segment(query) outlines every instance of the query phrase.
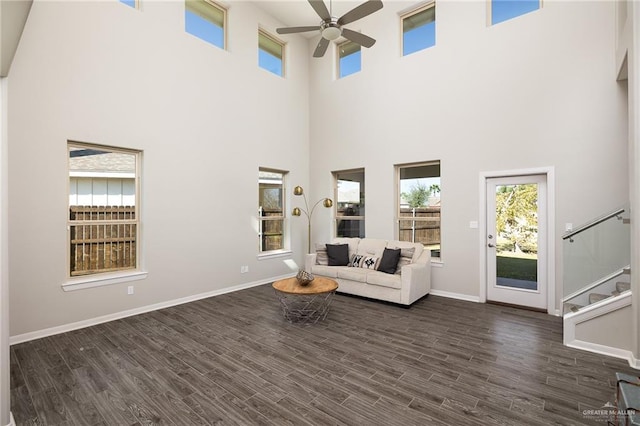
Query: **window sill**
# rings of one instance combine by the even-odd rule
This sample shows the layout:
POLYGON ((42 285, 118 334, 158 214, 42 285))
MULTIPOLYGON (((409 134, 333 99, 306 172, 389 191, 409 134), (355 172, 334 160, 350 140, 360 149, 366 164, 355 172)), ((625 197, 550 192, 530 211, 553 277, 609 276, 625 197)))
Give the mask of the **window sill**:
POLYGON ((444 264, 442 260, 438 259, 437 260, 431 259, 431 266, 436 267, 443 267, 444 264))
POLYGON ((290 257, 293 251, 289 250, 275 250, 277 251, 273 251, 265 253, 258 254, 257 257, 258 260, 264 260, 268 259, 286 257, 290 257))
POLYGON ((134 271, 134 272, 103 274, 96 276, 73 278, 62 284, 63 291, 72 291, 109 285, 126 282, 141 280, 147 278, 148 272, 134 271))

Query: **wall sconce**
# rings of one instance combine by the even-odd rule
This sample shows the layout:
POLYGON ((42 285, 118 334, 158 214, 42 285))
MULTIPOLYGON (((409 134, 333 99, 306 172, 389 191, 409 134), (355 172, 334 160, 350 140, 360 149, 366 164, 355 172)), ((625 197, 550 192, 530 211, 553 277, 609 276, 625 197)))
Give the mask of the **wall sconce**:
POLYGON ((305 205, 305 209, 295 207, 291 213, 295 216, 301 216, 301 213, 303 213, 307 216, 308 222, 308 253, 310 253, 311 241, 311 219, 314 209, 321 203, 326 208, 331 208, 333 205, 333 201, 329 198, 325 198, 318 200, 312 207, 310 211, 307 202, 306 196, 302 187, 300 186, 296 186, 293 191, 295 196, 303 196, 304 201, 305 205))

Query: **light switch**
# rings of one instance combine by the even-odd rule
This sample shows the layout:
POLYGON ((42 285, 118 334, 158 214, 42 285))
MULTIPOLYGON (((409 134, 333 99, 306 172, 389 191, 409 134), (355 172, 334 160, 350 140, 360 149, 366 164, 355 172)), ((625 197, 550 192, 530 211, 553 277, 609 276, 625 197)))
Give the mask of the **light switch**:
POLYGON ((470 221, 469 224, 469 228, 473 229, 477 229, 478 227, 478 222, 476 221, 470 221))

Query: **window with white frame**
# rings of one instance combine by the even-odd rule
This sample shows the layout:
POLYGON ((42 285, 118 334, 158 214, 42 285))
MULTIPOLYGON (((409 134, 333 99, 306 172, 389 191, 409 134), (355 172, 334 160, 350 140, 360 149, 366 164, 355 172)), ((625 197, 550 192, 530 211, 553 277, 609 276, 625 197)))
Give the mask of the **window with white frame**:
POLYGON ((365 237, 365 173, 364 169, 357 169, 355 170, 339 171, 333 172, 335 183, 335 196, 336 237, 365 237))
POLYGON ((138 269, 139 259, 139 168, 141 152, 88 144, 68 142, 69 201, 68 223, 69 247, 69 277, 75 277, 110 272, 138 269))
POLYGON ((434 46, 436 42, 436 9, 435 2, 432 2, 411 12, 401 16, 402 30, 402 55, 405 56, 418 51, 434 46))
POLYGON ((226 45, 225 29, 226 25, 226 9, 209 0, 185 0, 185 31, 201 39, 222 49, 225 49, 226 45))
POLYGON ((540 9, 541 5, 541 0, 489 0, 490 13, 491 21, 491 25, 503 22, 536 10, 540 9))
POLYGON ((440 161, 426 162, 400 165, 396 165, 397 187, 397 224, 398 240, 422 243, 431 253, 432 258, 441 258, 441 198, 440 161))
POLYGON ((139 0, 119 0, 120 2, 129 6, 136 9, 139 7, 139 0))
POLYGON ((259 30, 258 35, 258 63, 260 67, 279 76, 284 76, 284 44, 276 38, 262 30, 259 30))
POLYGON ((270 169, 260 168, 258 179, 258 204, 259 227, 258 231, 259 243, 259 253, 266 253, 285 249, 285 202, 284 197, 285 193, 285 179, 288 172, 270 169))
POLYGON ((361 47, 359 44, 349 41, 341 43, 337 46, 338 58, 338 73, 339 79, 355 73, 361 71, 361 47))

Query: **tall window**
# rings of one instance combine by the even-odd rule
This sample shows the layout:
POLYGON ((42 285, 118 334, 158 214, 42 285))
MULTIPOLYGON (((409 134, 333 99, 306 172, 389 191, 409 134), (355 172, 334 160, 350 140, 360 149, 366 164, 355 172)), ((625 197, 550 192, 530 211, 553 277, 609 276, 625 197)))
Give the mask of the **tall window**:
POLYGON ((68 146, 69 160, 69 213, 68 218, 70 261, 69 270, 70 277, 125 270, 138 269, 139 196, 138 173, 141 153, 137 151, 124 150, 101 146, 69 142, 68 146))
POLYGON ((185 31, 220 48, 225 49, 225 36, 226 10, 219 6, 208 0, 185 0, 185 31))
POLYGON ((356 170, 342 171, 334 172, 335 184, 336 232, 336 237, 365 237, 365 174, 364 169, 358 169, 356 170))
POLYGON ((140 0, 119 0, 120 2, 125 4, 133 8, 138 8, 138 1, 140 0))
POLYGON ((434 46, 436 39, 436 19, 435 15, 436 11, 435 2, 429 4, 401 17, 402 23, 402 44, 403 56, 434 46))
POLYGON ((425 248, 431 250, 432 257, 440 259, 441 240, 440 161, 401 165, 396 166, 396 173, 398 181, 398 198, 397 203, 398 225, 398 240, 403 241, 418 242, 424 244, 425 248))
POLYGON ((519 16, 539 9, 541 5, 541 0, 490 0, 491 18, 491 25, 496 24, 519 16))
POLYGON ((259 183, 258 187, 259 191, 259 251, 261 253, 284 249, 284 217, 285 208, 284 201, 286 172, 282 171, 259 168, 259 183))
POLYGON ((361 47, 359 44, 348 41, 338 45, 338 56, 339 78, 342 78, 360 71, 361 69, 361 47))
POLYGON ((258 62, 260 67, 279 76, 284 76, 284 68, 283 64, 284 52, 284 44, 272 36, 261 30, 258 31, 258 62))

